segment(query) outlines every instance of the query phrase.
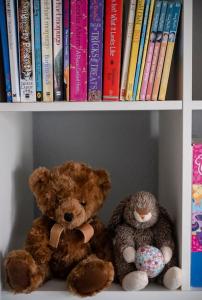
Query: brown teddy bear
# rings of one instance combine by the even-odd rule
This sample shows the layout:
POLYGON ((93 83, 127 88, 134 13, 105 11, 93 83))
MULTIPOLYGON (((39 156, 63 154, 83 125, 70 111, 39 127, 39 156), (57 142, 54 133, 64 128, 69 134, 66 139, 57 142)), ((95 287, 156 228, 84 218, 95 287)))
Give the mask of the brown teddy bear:
MULTIPOLYGON (((115 209, 110 221, 109 228, 112 232, 114 240, 114 253, 115 267, 117 278, 124 290, 139 290, 145 288, 149 281, 157 280, 158 282, 162 283, 169 289, 176 289, 181 286, 182 276, 181 269, 176 267, 177 261, 176 249, 174 239, 174 234, 173 225, 169 216, 165 209, 160 207, 154 195, 148 192, 139 192, 121 201, 117 208, 115 209), (159 252, 163 260, 164 268, 160 274, 154 279, 148 279, 148 269, 137 269, 137 263, 135 266, 136 257, 139 253, 139 249, 148 249, 152 248, 159 252)), ((155 268, 155 266, 151 260, 147 258, 147 263, 149 262, 151 267, 155 268)), ((155 264, 159 263, 156 259, 155 264)))
POLYGON ((82 296, 92 295, 100 291, 112 283, 114 275, 114 269, 111 260, 112 249, 107 231, 104 226, 96 216, 97 212, 101 208, 111 186, 108 173, 104 170, 95 170, 82 163, 72 162, 68 162, 50 170, 44 167, 41 167, 35 170, 30 177, 29 182, 30 187, 36 199, 37 204, 42 213, 42 216, 34 220, 32 227, 27 236, 24 250, 15 250, 9 253, 5 261, 7 281, 11 289, 15 292, 21 292, 28 293, 36 289, 46 281, 52 277, 61 278, 67 278, 67 285, 70 291, 82 296))

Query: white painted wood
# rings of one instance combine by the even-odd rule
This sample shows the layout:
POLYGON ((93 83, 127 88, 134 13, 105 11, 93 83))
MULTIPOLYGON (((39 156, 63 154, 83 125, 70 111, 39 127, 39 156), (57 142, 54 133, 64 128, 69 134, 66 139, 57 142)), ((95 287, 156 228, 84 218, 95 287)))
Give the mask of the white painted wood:
POLYGON ((31 113, 0 113, 0 174, 0 253, 1 259, 10 249, 21 247, 25 234, 30 226, 33 218, 33 203, 31 194, 28 188, 27 179, 33 167, 33 163, 32 128, 32 117, 31 113))
MULTIPOLYGON (((124 299, 128 300, 132 300, 136 299, 141 300, 163 300, 161 299, 168 300, 178 299, 181 300, 201 300, 201 291, 184 292, 179 290, 177 291, 171 291, 167 290, 163 287, 153 284, 149 285, 146 289, 142 291, 130 292, 123 291, 119 286, 114 284, 110 289, 105 290, 95 296, 84 298, 88 300, 92 299, 101 300, 105 299, 106 300, 110 300, 115 299, 120 300, 124 299)), ((61 300, 72 299, 78 300, 82 298, 74 296, 67 291, 66 290, 65 281, 50 281, 45 284, 42 288, 37 291, 27 295, 19 294, 15 295, 7 291, 3 291, 2 298, 4 300, 37 300, 41 299, 46 300, 57 300, 55 299, 61 300)))
POLYGON ((0 103, 0 111, 121 111, 142 110, 182 110, 182 101, 145 101, 123 102, 118 102, 64 102, 42 103, 0 103))
POLYGON ((183 290, 190 290, 190 280, 191 246, 191 186, 192 164, 192 151, 191 147, 192 133, 192 112, 191 108, 192 94, 192 23, 193 19, 192 12, 193 1, 188 0, 184 0, 183 17, 183 83, 183 110, 182 133, 182 199, 182 265, 184 270, 183 275, 183 290))
POLYGON ((202 100, 194 100, 196 101, 192 101, 192 110, 202 110, 202 100))

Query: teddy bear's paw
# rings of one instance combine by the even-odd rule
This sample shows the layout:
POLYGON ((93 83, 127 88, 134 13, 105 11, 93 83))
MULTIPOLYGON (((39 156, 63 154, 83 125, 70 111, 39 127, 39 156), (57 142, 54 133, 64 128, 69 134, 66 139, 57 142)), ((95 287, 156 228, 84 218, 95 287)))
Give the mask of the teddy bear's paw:
POLYGON ((90 296, 95 294, 105 288, 109 286, 112 282, 114 278, 114 270, 113 265, 109 262, 104 261, 100 259, 93 255, 91 255, 86 259, 81 262, 72 270, 67 279, 67 286, 72 292, 81 296, 90 296))
POLYGON ((148 284, 149 282, 148 277, 146 272, 140 271, 129 272, 123 279, 122 282, 122 288, 127 291, 136 291, 144 289, 148 284))
POLYGON ((124 249, 123 254, 124 259, 127 263, 131 263, 135 261, 135 251, 134 247, 128 247, 124 249))
POLYGON ((124 290, 128 291, 137 290, 141 290, 145 288, 148 284, 148 277, 146 272, 142 271, 134 271, 129 273, 123 278, 122 282, 122 286, 124 290))
POLYGON ((12 290, 17 293, 24 292, 24 293, 28 293, 34 290, 41 284, 43 280, 43 276, 42 271, 40 271, 34 260, 30 254, 27 251, 23 250, 17 250, 9 253, 7 257, 5 262, 7 281, 11 289, 12 290))
POLYGON ((176 290, 181 287, 182 283, 182 270, 180 268, 176 267, 171 267, 165 274, 163 279, 163 283, 165 287, 171 290, 176 290))

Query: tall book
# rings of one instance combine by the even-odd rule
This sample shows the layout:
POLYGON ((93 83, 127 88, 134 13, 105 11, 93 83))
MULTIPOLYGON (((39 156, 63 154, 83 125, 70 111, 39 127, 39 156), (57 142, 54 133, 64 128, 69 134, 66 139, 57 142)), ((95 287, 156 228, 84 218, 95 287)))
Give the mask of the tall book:
POLYGON ((6 98, 5 85, 5 81, 3 67, 3 58, 2 51, 1 38, 0 41, 0 83, 1 81, 0 88, 0 102, 6 102, 6 98))
POLYGON ((70 84, 70 101, 87 101, 87 71, 88 65, 87 67, 88 43, 88 0, 79 1, 77 0, 71 0, 70 3, 70 16, 71 14, 70 23, 71 32, 70 35, 70 76, 71 80, 70 84))
POLYGON ((66 101, 69 101, 69 77, 69 73, 70 66, 69 68, 70 62, 70 57, 69 53, 70 49, 69 45, 70 39, 70 0, 64 0, 63 3, 63 49, 64 47, 63 54, 63 58, 64 76, 64 80, 65 90, 64 92, 66 101))
POLYGON ((151 0, 149 15, 147 27, 146 37, 145 38, 144 49, 142 59, 140 72, 139 76, 138 85, 136 96, 136 100, 140 100, 140 94, 142 82, 144 69, 145 65, 147 52, 150 35, 150 32, 152 23, 152 19, 153 15, 154 7, 155 0, 151 0))
POLYGON ((172 22, 169 35, 168 44, 166 52, 166 55, 163 70, 160 88, 159 95, 159 100, 165 100, 168 83, 169 76, 171 65, 174 49, 179 20, 180 16, 181 8, 181 4, 180 2, 176 2, 174 6, 174 11, 173 13, 172 22))
POLYGON ((152 92, 153 88, 154 80, 156 72, 158 61, 160 49, 163 33, 164 24, 166 15, 167 7, 168 4, 167 1, 163 1, 162 4, 161 12, 159 22, 157 31, 157 35, 155 43, 154 51, 152 60, 150 73, 148 83, 146 95, 146 100, 151 100, 152 96, 152 92))
POLYGON ((130 57, 131 47, 133 32, 134 20, 135 16, 136 4, 137 0, 129 0, 129 4, 126 8, 126 10, 128 9, 127 23, 127 27, 125 35, 126 35, 124 42, 123 51, 123 58, 121 76, 120 96, 120 100, 125 100, 126 92, 127 81, 128 75, 128 70, 130 57))
POLYGON ((20 91, 19 72, 19 68, 18 51, 17 30, 16 1, 14 0, 6 0, 6 9, 7 27, 8 37, 9 53, 10 65, 11 75, 12 95, 12 101, 15 102, 20 102, 20 91))
POLYGON ((164 27, 162 40, 160 50, 158 63, 154 81, 153 89, 152 94, 152 100, 157 100, 159 91, 160 83, 162 75, 163 68, 166 52, 168 40, 170 29, 173 11, 174 3, 172 2, 168 4, 168 6, 165 23, 164 27))
POLYGON ((151 0, 145 0, 145 4, 144 17, 143 21, 141 37, 139 50, 137 64, 135 75, 135 77, 133 89, 133 100, 136 100, 136 96, 137 92, 139 78, 142 61, 143 50, 144 48, 145 39, 147 28, 148 19, 149 15, 150 4, 151 0))
POLYGON ((41 13, 40 0, 33 0, 34 16, 34 34, 35 54, 35 67, 36 87, 36 97, 37 101, 42 101, 43 99, 43 94, 42 72, 42 52, 41 33, 41 13))
POLYGON ((19 41, 20 63, 20 80, 21 98, 21 102, 36 102, 36 95, 35 72, 35 66, 34 43, 34 39, 33 4, 32 0, 18 0, 18 23, 19 41))
POLYGON ((104 0, 89 0, 89 45, 88 47, 89 51, 88 74, 88 101, 102 101, 102 87, 103 65, 103 34, 104 12, 104 0))
POLYGON ((131 53, 130 58, 129 68, 128 75, 126 93, 126 100, 132 100, 133 92, 133 88, 135 76, 136 67, 137 63, 138 53, 140 41, 141 32, 143 19, 145 3, 145 0, 138 0, 137 7, 137 9, 135 19, 134 31, 133 36, 131 53))
POLYGON ((193 142, 192 148, 193 158, 192 169, 193 167, 192 174, 192 232, 191 237, 192 235, 191 252, 191 287, 202 287, 202 267, 201 269, 202 262, 202 145, 201 140, 197 140, 193 142))
POLYGON ((64 100, 64 95, 63 90, 64 86, 63 81, 64 77, 63 68, 63 1, 61 0, 53 0, 53 55, 54 67, 53 66, 54 73, 54 100, 56 101, 60 101, 64 100))
POLYGON ((148 82, 151 66, 153 55, 156 38, 157 33, 158 25, 160 14, 162 2, 160 1, 156 1, 154 14, 153 18, 152 27, 150 35, 150 39, 148 47, 147 52, 146 60, 144 70, 142 81, 140 96, 140 100, 145 100, 148 82))
POLYGON ((42 51, 42 62, 43 84, 43 101, 48 102, 52 102, 53 100, 53 57, 52 36, 52 1, 48 0, 45 0, 41 1, 41 19, 42 51))
POLYGON ((104 40, 106 45, 104 51, 104 71, 103 94, 103 101, 119 101, 120 83, 121 54, 122 34, 122 24, 123 4, 123 0, 105 0, 105 33, 104 40))
POLYGON ((12 95, 11 76, 10 67, 9 52, 8 43, 7 28, 6 19, 5 2, 4 0, 0 0, 0 34, 2 47, 3 59, 3 63, 5 79, 6 89, 6 96, 7 102, 12 102, 12 95))

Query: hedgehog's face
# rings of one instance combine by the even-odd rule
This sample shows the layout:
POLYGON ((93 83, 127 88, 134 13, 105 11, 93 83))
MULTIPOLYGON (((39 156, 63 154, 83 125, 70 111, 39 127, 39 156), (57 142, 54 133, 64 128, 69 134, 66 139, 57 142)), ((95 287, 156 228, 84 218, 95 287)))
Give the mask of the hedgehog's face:
POLYGON ((146 192, 139 192, 137 193, 131 197, 124 210, 124 220, 130 225, 136 228, 148 228, 152 226, 157 222, 159 214, 159 209, 157 201, 153 194, 146 192))

